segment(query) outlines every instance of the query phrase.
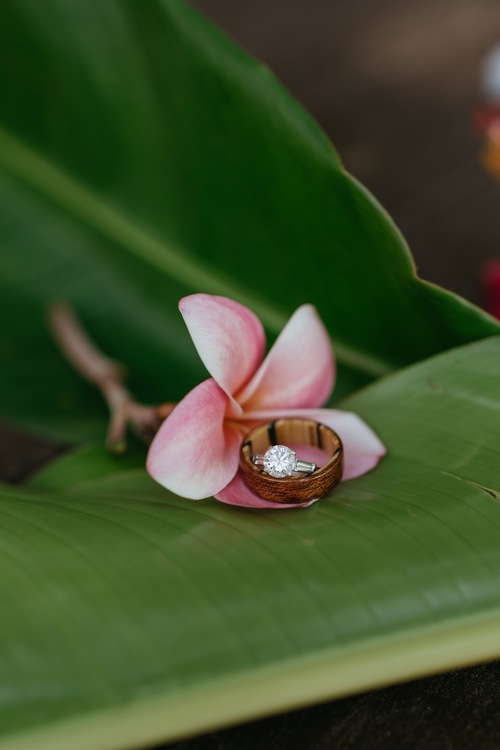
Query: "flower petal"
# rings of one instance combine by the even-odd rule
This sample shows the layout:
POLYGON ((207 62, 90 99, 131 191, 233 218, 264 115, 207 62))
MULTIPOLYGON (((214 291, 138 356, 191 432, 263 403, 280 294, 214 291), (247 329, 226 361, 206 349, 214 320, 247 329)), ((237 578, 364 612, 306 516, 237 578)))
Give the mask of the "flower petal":
POLYGON ((238 467, 241 436, 238 432, 223 424, 228 398, 213 379, 209 379, 194 388, 175 408, 169 417, 164 421, 154 439, 149 451, 147 461, 147 470, 156 481, 173 492, 187 498, 198 499, 210 496, 224 488, 233 477, 238 467))
POLYGON ((236 399, 245 410, 276 408, 304 408, 321 406, 330 396, 334 381, 334 365, 333 354, 327 332, 313 305, 302 305, 293 315, 284 328, 259 369, 245 388, 239 393, 235 394, 236 399))
POLYGON ((362 475, 374 468, 386 453, 386 449, 380 440, 370 427, 355 413, 332 409, 291 409, 289 410, 268 410, 245 413, 245 417, 253 424, 257 422, 270 422, 276 419, 290 417, 312 419, 328 426, 340 436, 344 449, 344 469, 342 482, 362 475))
POLYGON ((265 334, 259 319, 246 307, 225 297, 202 294, 195 294, 181 299, 179 307, 199 355, 213 378, 228 395, 232 395, 246 384, 254 373, 261 361, 265 350, 265 334))
POLYGON ((298 504, 287 504, 275 503, 264 499, 252 492, 244 482, 239 471, 229 484, 222 490, 215 495, 216 499, 224 503, 242 507, 266 509, 276 510, 307 507, 318 501, 316 499, 298 504))

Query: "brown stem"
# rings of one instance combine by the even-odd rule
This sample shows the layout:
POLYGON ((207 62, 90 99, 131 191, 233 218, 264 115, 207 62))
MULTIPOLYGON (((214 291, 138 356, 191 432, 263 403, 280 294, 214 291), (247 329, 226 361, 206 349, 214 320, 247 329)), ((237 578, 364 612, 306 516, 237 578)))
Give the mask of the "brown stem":
POLYGON ((55 339, 66 358, 81 375, 100 390, 109 408, 111 414, 106 443, 108 448, 115 453, 122 453, 127 449, 126 434, 128 424, 132 427, 137 436, 149 443, 162 422, 171 412, 176 404, 170 403, 157 406, 144 405, 136 402, 123 383, 124 369, 122 365, 106 357, 96 346, 85 331, 69 305, 60 302, 51 306, 49 310, 49 324, 55 339))

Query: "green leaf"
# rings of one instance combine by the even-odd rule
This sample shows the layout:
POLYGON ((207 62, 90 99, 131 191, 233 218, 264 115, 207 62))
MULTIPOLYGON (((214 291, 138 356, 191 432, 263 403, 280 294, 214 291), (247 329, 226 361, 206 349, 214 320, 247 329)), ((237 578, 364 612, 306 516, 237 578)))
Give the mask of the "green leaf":
MULTIPOLYGON (((390 452, 374 472, 340 486, 330 497, 305 510, 253 512, 212 502, 179 500, 154 484, 141 469, 127 469, 83 481, 63 463, 43 490, 1 490, 0 598, 4 607, 0 625, 0 750, 117 749, 144 745, 327 698, 500 656, 500 478, 498 467, 500 436, 500 336, 445 353, 375 384, 345 404, 371 422, 390 452), (64 493, 59 489, 62 475, 73 486, 64 493)), ((87 452, 81 460, 89 467, 87 452)))
POLYGON ((51 343, 43 320, 46 305, 53 299, 70 299, 105 351, 130 365, 134 390, 147 401, 177 400, 204 375, 175 307, 179 296, 196 291, 225 294, 249 305, 260 315, 272 335, 276 334, 294 308, 307 300, 316 304, 332 335, 341 364, 338 396, 378 376, 449 347, 500 332, 498 324, 460 299, 418 280, 407 248, 386 214, 350 176, 346 175, 324 134, 263 66, 246 56, 192 9, 177 0, 107 0, 104 4, 85 0, 4 0, 0 7, 0 95, 3 107, 0 128, 0 209, 3 235, 0 257, 0 412, 6 417, 52 435, 81 439, 103 437, 105 411, 98 397, 68 369, 51 343))
POLYGON ((140 451, 134 451, 121 455, 114 455, 100 445, 83 445, 77 449, 64 455, 41 469, 29 482, 30 487, 38 489, 48 489, 65 490, 77 484, 85 483, 134 468, 144 469, 145 457, 140 451))

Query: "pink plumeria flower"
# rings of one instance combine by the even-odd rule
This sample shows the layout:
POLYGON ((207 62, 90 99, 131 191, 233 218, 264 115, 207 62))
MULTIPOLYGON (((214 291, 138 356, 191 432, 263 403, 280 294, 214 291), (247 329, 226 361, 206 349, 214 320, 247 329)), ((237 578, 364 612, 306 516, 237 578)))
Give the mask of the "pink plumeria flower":
POLYGON ((326 424, 338 433, 344 444, 344 480, 360 476, 374 467, 385 453, 385 448, 370 428, 355 414, 321 407, 328 399, 333 389, 335 372, 333 355, 328 335, 313 305, 303 305, 293 314, 264 360, 265 334, 259 319, 245 306, 224 297, 195 294, 181 299, 179 307, 197 350, 211 377, 194 388, 179 402, 160 428, 150 448, 147 465, 150 475, 159 483, 176 494, 193 499, 215 496, 218 500, 229 504, 257 508, 282 508, 307 506, 312 502, 291 505, 277 504, 260 498, 245 485, 238 470, 240 449, 244 436, 256 425, 283 417, 307 418, 326 424))

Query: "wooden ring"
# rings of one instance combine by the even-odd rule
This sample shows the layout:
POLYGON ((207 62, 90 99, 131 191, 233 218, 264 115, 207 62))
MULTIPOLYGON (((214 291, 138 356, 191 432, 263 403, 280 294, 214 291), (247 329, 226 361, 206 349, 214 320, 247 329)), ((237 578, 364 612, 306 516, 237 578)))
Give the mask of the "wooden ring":
POLYGON ((330 428, 323 424, 309 419, 283 418, 270 423, 260 425, 251 430, 245 437, 240 452, 240 467, 243 478, 248 487, 257 495, 272 502, 289 504, 305 502, 326 496, 341 480, 343 468, 343 447, 340 437, 330 428), (252 459, 256 455, 264 452, 271 446, 278 444, 310 445, 318 447, 331 455, 327 463, 307 476, 294 476, 279 478, 268 475, 261 467, 254 464, 252 459))

